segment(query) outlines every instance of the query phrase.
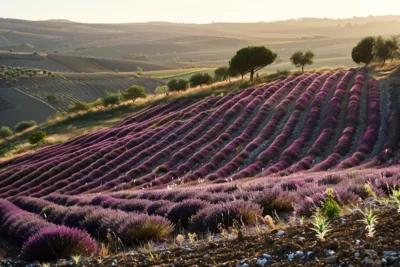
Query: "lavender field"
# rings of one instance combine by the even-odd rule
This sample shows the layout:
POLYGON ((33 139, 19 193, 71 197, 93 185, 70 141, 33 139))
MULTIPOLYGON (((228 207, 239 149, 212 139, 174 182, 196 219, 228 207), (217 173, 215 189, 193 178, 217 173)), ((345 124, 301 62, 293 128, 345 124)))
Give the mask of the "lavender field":
POLYGON ((364 184, 369 184, 377 196, 387 196, 391 189, 399 186, 399 167, 389 165, 396 163, 399 137, 399 100, 396 88, 382 90, 379 81, 372 78, 365 68, 333 72, 318 72, 280 78, 268 84, 224 95, 212 96, 200 101, 190 100, 177 100, 161 105, 150 106, 134 114, 112 129, 102 130, 50 147, 0 163, 0 205, 0 231, 9 240, 22 247, 22 255, 25 259, 47 261, 76 253, 89 255, 98 253, 100 243, 108 243, 110 233, 119 237, 125 246, 134 246, 147 241, 161 241, 183 230, 201 234, 218 232, 219 224, 227 228, 239 221, 248 226, 256 225, 260 217, 276 213, 284 215, 309 216, 325 201, 327 188, 333 188, 335 200, 342 206, 356 203, 369 196, 364 184), (72 251, 58 250, 47 252, 67 241, 72 251), (48 244, 49 237, 53 238, 54 244, 48 244))

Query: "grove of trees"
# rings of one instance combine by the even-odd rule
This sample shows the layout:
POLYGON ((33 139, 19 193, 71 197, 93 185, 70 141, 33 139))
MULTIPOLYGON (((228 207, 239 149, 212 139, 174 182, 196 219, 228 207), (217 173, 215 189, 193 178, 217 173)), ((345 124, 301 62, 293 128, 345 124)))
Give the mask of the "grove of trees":
POLYGON ((400 58, 400 35, 396 35, 384 40, 383 36, 373 37, 365 37, 353 48, 352 53, 352 58, 355 63, 359 64, 363 63, 367 66, 373 61, 382 62, 383 66, 387 60, 391 59, 392 61, 397 58, 400 58))

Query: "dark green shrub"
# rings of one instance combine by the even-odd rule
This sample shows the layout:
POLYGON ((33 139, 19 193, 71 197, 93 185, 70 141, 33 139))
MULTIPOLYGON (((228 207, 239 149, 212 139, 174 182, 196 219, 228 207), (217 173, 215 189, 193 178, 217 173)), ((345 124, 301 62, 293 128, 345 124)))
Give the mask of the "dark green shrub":
POLYGON ((112 106, 120 104, 121 100, 121 94, 112 93, 106 92, 106 96, 102 98, 102 102, 103 106, 107 107, 107 106, 111 105, 112 106))
POLYGON ((211 84, 212 80, 213 79, 211 75, 207 73, 198 73, 193 75, 192 75, 189 81, 191 87, 195 87, 199 86, 202 88, 203 85, 211 84))
POLYGON ((46 101, 50 103, 56 103, 57 101, 57 99, 55 95, 47 95, 46 97, 46 101))
POLYGON ((339 216, 341 212, 341 209, 339 205, 334 199, 332 189, 327 189, 327 193, 328 195, 321 209, 321 214, 328 218, 333 218, 339 216))
POLYGON ((32 133, 29 138, 29 143, 33 145, 39 144, 39 143, 43 142, 46 137, 46 133, 42 131, 38 131, 33 133, 32 133))
POLYGON ((90 109, 90 105, 88 103, 84 103, 84 102, 79 101, 77 102, 76 102, 68 106, 68 112, 73 112, 86 111, 90 109))
POLYGON ((27 129, 37 125, 36 121, 32 120, 28 121, 23 121, 19 123, 15 126, 14 125, 15 132, 19 133, 27 129))
POLYGON ((167 85, 169 91, 185 91, 189 86, 189 82, 187 80, 183 79, 173 79, 169 81, 167 85))
POLYGON ((6 126, 4 126, 0 128, 0 138, 5 138, 13 135, 13 134, 12 130, 8 127, 6 126))

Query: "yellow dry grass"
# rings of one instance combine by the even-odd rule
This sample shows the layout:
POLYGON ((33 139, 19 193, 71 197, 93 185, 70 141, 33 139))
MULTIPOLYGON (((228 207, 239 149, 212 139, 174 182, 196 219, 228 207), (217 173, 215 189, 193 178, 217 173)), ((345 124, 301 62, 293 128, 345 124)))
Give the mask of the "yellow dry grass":
POLYGON ((44 142, 38 145, 32 145, 28 142, 24 142, 20 144, 13 149, 9 151, 2 157, 0 157, 0 161, 7 160, 14 158, 14 157, 23 155, 29 153, 33 152, 41 148, 45 147, 62 143, 66 141, 70 138, 70 135, 66 134, 56 134, 48 136, 47 136, 44 142))

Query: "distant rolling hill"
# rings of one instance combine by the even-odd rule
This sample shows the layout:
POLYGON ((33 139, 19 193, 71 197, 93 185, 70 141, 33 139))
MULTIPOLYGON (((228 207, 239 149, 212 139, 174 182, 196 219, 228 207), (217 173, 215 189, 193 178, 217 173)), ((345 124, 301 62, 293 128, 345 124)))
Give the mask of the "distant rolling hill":
POLYGON ((2 51, 4 52, 0 52, 0 65, 15 67, 23 67, 44 69, 50 71, 73 72, 83 72, 87 73, 100 72, 133 72, 137 71, 139 67, 146 71, 167 70, 176 68, 178 66, 171 66, 168 64, 157 64, 145 61, 123 60, 101 58, 73 56, 53 54, 44 54, 41 56, 33 56, 32 53, 11 53, 2 51))
MULTIPOLYGON (((0 19, 0 49, 9 45, 19 45, 27 43, 34 45, 33 51, 46 51, 52 54, 56 49, 60 55, 85 56, 103 58, 124 59, 127 54, 138 55, 145 54, 149 56, 151 64, 167 66, 171 68, 214 66, 226 64, 238 48, 249 45, 265 45, 276 51, 285 62, 289 62, 288 55, 297 50, 305 50, 312 49, 316 55, 316 59, 326 58, 330 55, 335 54, 339 57, 347 57, 351 59, 349 52, 361 37, 371 35, 386 35, 397 34, 400 26, 400 15, 341 19, 329 19, 305 18, 274 22, 238 23, 182 24, 161 22, 114 24, 89 24, 59 20, 45 21, 30 21, 10 19, 0 19)), ((155 69, 149 66, 148 70, 155 69)))

